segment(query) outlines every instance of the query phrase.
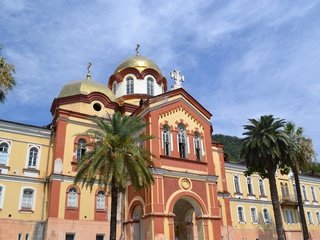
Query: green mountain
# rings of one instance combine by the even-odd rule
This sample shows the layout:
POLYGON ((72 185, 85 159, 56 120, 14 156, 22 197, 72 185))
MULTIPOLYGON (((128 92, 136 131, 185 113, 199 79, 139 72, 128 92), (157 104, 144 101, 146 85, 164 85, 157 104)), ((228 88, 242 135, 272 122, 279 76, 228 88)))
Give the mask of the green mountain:
POLYGON ((240 160, 241 142, 241 138, 233 136, 231 136, 220 134, 214 134, 216 135, 212 135, 212 140, 219 143, 223 144, 224 148, 224 151, 226 155, 226 161, 235 162, 239 162, 240 160))

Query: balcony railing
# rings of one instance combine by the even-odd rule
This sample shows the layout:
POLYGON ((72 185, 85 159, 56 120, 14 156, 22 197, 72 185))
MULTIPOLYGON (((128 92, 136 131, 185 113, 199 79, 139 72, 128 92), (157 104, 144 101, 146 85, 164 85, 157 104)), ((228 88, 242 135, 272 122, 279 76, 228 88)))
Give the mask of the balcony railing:
POLYGON ((285 194, 287 195, 282 195, 280 198, 280 204, 283 205, 297 206, 298 205, 298 201, 296 196, 295 195, 285 194))

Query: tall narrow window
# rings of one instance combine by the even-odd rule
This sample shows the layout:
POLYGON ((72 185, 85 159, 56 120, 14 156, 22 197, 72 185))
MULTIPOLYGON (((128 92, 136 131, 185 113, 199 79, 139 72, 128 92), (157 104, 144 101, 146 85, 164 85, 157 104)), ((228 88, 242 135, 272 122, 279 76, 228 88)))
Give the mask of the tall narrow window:
POLYGON ((268 209, 264 208, 263 210, 263 214, 264 222, 266 223, 270 223, 270 218, 268 209))
POLYGON ((307 211, 307 215, 309 224, 313 224, 313 222, 312 215, 310 211, 307 211))
POLYGON ((201 142, 200 137, 198 132, 195 133, 194 141, 195 149, 196 159, 199 160, 201 159, 201 142))
POLYGON ((129 94, 133 94, 134 92, 134 79, 132 77, 128 77, 126 80, 126 93, 129 94))
POLYGON ((8 158, 9 144, 5 142, 1 142, 0 145, 0 164, 6 165, 7 163, 8 158))
POLYGON ((234 177, 234 183, 235 193, 240 193, 240 186, 239 177, 240 176, 236 175, 234 177))
POLYGON ((320 212, 316 212, 317 223, 320 224, 320 212))
POLYGON ((3 188, 4 187, 0 186, 0 209, 2 209, 3 202, 2 198, 4 194, 3 193, 3 188))
POLYGON ((153 78, 149 77, 148 79, 147 77, 147 94, 153 96, 154 94, 154 82, 153 78))
POLYGON ((250 177, 247 177, 247 183, 248 193, 249 195, 253 195, 253 189, 252 182, 250 177))
POLYGON ((262 179, 259 179, 259 186, 260 194, 261 196, 265 196, 266 194, 265 193, 264 184, 262 179))
POLYGON ((86 140, 82 139, 79 139, 77 146, 77 160, 80 160, 82 156, 83 157, 85 155, 86 151, 86 140))
POLYGON ((179 148, 180 158, 186 158, 186 142, 185 127, 183 125, 179 125, 178 128, 178 134, 179 148))
POLYGON ((70 189, 67 195, 67 207, 73 208, 77 208, 78 206, 78 193, 76 188, 70 188, 70 189))
POLYGON ((112 92, 116 95, 117 84, 116 80, 114 83, 113 81, 112 88, 112 92))
POLYGON ((293 224, 295 223, 295 219, 293 210, 291 210, 285 209, 285 214, 286 220, 288 224, 293 224))
POLYGON ((251 209, 250 207, 251 219, 252 223, 258 223, 258 218, 257 209, 253 207, 251 209))
POLYGON ((23 192, 21 206, 22 209, 31 210, 33 207, 34 191, 35 190, 30 189, 26 188, 28 189, 24 189, 23 192))
POLYGON ((168 126, 164 126, 163 129, 163 133, 162 135, 163 139, 163 143, 164 155, 165 155, 169 156, 170 154, 170 143, 169 139, 170 135, 169 128, 168 126))
POLYGON ((35 147, 31 147, 29 150, 29 154, 28 167, 33 168, 35 168, 37 164, 39 149, 35 147))
POLYGON ((315 193, 315 190, 313 186, 311 186, 311 191, 314 203, 315 202, 317 201, 315 193))
POLYGON ((245 222, 244 209, 242 206, 239 206, 237 210, 238 210, 238 218, 239 222, 245 222))
POLYGON ((105 208, 105 192, 103 191, 99 191, 96 198, 96 209, 104 210, 105 208))
POLYGON ((304 185, 302 187, 303 197, 304 195, 304 200, 307 201, 307 198, 306 189, 304 185))
POLYGON ((293 185, 294 199, 297 200, 297 193, 296 186, 294 183, 293 185))

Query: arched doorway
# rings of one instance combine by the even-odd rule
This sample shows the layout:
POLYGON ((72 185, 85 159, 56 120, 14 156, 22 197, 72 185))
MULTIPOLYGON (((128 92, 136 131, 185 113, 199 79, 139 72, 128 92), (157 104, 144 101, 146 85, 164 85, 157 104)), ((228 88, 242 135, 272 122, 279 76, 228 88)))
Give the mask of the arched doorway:
POLYGON ((199 240, 203 239, 202 220, 197 220, 196 217, 202 215, 200 207, 196 201, 192 199, 186 198, 182 198, 177 201, 174 206, 173 213, 175 214, 174 223, 174 236, 175 236, 174 240, 199 240))

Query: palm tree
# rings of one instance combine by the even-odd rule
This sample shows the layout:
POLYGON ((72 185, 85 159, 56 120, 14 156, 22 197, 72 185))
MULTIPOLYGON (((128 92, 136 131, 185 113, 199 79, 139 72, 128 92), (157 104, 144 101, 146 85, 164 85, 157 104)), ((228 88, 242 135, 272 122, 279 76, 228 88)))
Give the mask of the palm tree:
POLYGON ((83 134, 92 138, 91 150, 82 157, 78 163, 78 170, 74 182, 77 183, 81 182, 83 186, 92 188, 95 183, 106 188, 109 185, 111 194, 111 208, 110 231, 110 240, 116 240, 117 206, 119 192, 124 192, 129 181, 137 191, 138 190, 150 186, 153 182, 153 176, 149 168, 152 164, 151 155, 143 146, 144 141, 152 139, 154 137, 141 134, 146 127, 146 124, 139 117, 122 115, 117 111, 113 116, 106 119, 97 117, 92 120, 97 125, 97 129, 90 129, 83 134))
POLYGON ((285 131, 288 135, 292 144, 290 154, 288 154, 288 162, 290 166, 294 176, 297 196, 298 203, 301 222, 303 233, 303 239, 308 240, 309 236, 307 224, 306 222, 300 185, 299 174, 300 170, 307 168, 309 164, 315 157, 315 152, 312 145, 312 140, 307 138, 303 136, 303 128, 300 127, 296 128, 295 124, 289 121, 285 126, 285 131))
MULTIPOLYGON (((8 91, 13 89, 12 88, 15 86, 15 80, 13 76, 14 71, 15 73, 14 66, 12 65, 7 63, 5 58, 1 56, 0 57, 0 102, 3 103, 5 102, 8 91)), ((0 49, 1 51, 1 47, 0 45, 0 49)))
POLYGON ((283 157, 288 151, 288 138, 283 129, 286 122, 282 119, 275 118, 271 115, 265 115, 256 120, 257 119, 249 119, 249 124, 243 126, 246 131, 242 134, 247 136, 243 139, 241 153, 241 157, 245 160, 247 168, 246 174, 250 175, 255 172, 259 174, 263 178, 268 178, 270 187, 271 197, 274 213, 277 234, 279 240, 284 240, 285 238, 283 228, 280 206, 275 176, 277 169, 280 169, 284 171, 288 170, 285 163, 282 161, 283 157))

